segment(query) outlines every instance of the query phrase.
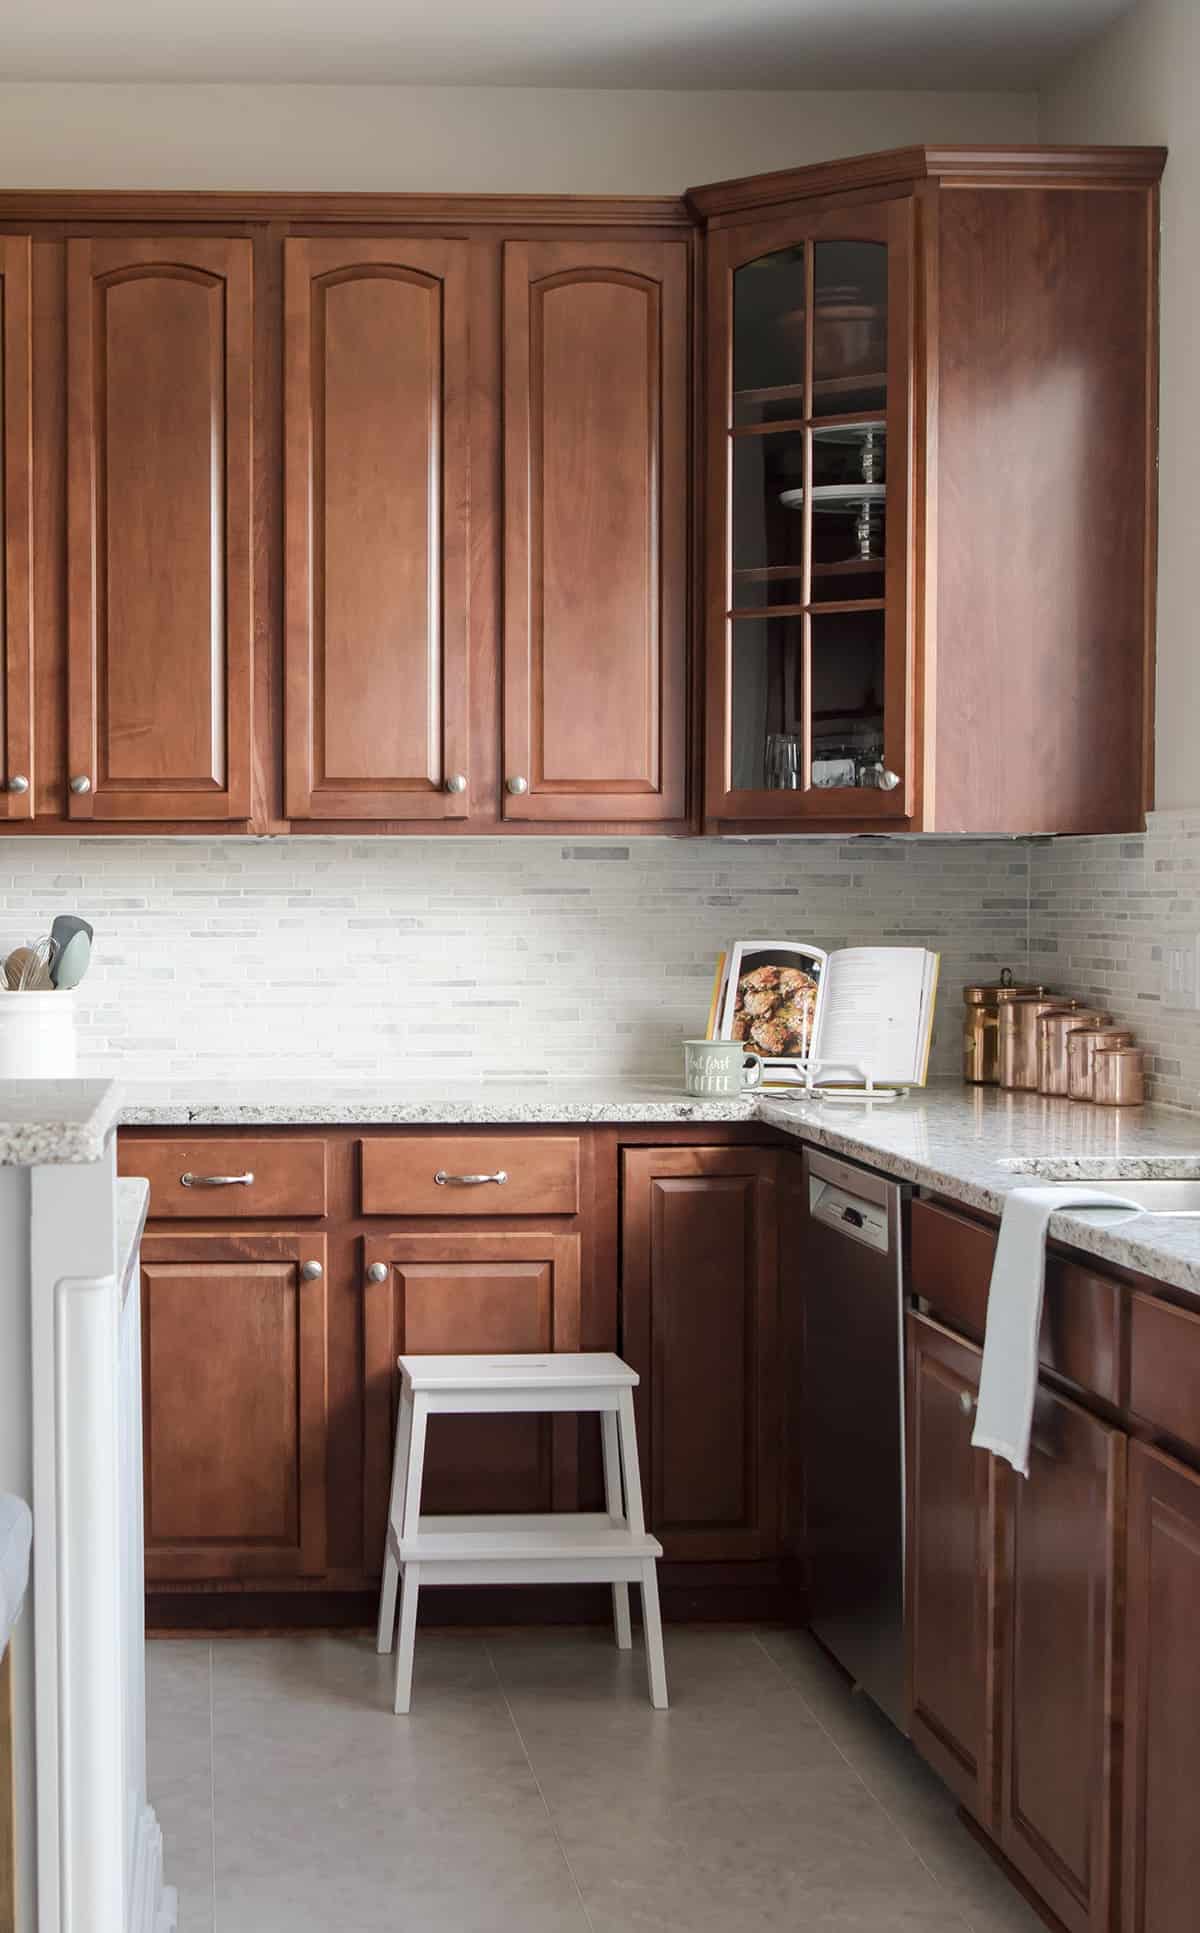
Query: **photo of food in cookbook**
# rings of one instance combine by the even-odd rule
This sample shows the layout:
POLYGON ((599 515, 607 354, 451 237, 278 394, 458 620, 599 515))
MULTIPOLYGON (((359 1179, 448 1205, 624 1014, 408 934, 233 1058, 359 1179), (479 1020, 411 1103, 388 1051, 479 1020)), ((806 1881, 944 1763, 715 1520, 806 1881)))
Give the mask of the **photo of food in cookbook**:
POLYGON ((741 1041, 766 1060, 793 1060, 805 1058, 811 1050, 826 955, 819 949, 782 942, 738 942, 730 951, 720 1007, 719 1037, 741 1041))

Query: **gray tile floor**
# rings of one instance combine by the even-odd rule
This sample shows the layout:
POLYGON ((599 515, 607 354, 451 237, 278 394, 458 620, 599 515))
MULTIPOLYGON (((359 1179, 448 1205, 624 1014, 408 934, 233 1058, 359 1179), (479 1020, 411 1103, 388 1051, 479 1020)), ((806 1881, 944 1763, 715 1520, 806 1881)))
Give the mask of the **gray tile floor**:
POLYGON ((364 1637, 155 1642, 149 1648, 151 1792, 165 1833, 168 1880, 180 1889, 180 1933, 622 1933, 819 1933, 1040 1933, 1040 1923, 957 1822, 948 1795, 868 1702, 851 1694, 816 1646, 802 1634, 679 1626, 666 1632, 672 1710, 655 1714, 646 1702, 641 1653, 618 1654, 602 1630, 420 1634, 412 1715, 391 1716, 389 1665, 364 1637))

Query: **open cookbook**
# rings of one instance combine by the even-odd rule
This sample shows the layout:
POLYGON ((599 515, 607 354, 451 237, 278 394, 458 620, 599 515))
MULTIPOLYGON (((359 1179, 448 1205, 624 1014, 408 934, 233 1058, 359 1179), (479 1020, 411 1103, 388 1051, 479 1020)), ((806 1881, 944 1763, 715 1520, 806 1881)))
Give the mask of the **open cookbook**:
POLYGON ((940 956, 922 947, 851 947, 829 953, 811 945, 768 940, 737 941, 719 960, 708 1027, 709 1038, 742 1041, 763 1060, 764 1081, 784 1085, 803 1084, 807 1068, 821 1083, 923 1085, 927 1076, 940 956))

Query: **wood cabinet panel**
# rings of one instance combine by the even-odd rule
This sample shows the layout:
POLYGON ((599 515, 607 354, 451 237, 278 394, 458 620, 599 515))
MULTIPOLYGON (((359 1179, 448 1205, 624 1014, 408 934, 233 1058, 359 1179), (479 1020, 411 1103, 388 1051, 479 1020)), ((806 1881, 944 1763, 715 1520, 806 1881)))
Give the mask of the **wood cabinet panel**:
POLYGON ((1001 1682, 1003 1721, 1000 1842, 1008 1857, 1067 1927, 1082 1933, 1107 1933, 1113 1910, 1116 1759, 1117 1631, 1125 1497, 1126 1438, 1043 1385, 1036 1396, 1028 1481, 996 1464, 1004 1535, 1005 1641, 1001 1682))
POLYGON ((994 1636, 994 1598, 996 1520, 991 1457, 970 1447, 981 1353, 921 1316, 908 1317, 907 1608, 912 1741, 981 1824, 991 1825, 995 1809, 995 1758, 996 1660, 994 1636))
POLYGON ((175 1137, 119 1138, 118 1163, 121 1175, 146 1177, 151 1186, 150 1218, 177 1218, 237 1220, 267 1216, 323 1216, 327 1208, 326 1145, 322 1140, 284 1133, 267 1137, 201 1138, 175 1137))
POLYGON ((326 1443, 327 1439, 325 1238, 320 1235, 151 1234, 142 1244, 146 1572, 150 1582, 300 1576, 322 1572, 326 1548, 326 1443), (308 1281, 301 1273, 304 1262, 319 1263, 322 1273, 308 1281))
POLYGON ((578 1135, 452 1134, 365 1138, 361 1144, 363 1213, 414 1216, 573 1215, 579 1208, 580 1176, 580 1141, 578 1135), (436 1179, 480 1174, 505 1177, 476 1184, 436 1179))
POLYGON ((467 629, 468 515, 468 241, 391 238, 285 241, 286 640, 286 811, 297 819, 462 818, 469 812, 470 790, 447 791, 449 776, 470 776, 467 629))
MULTIPOLYGON (((382 1558, 392 1443, 399 1392, 396 1359, 400 1354, 572 1351, 579 1348, 580 1290, 580 1239, 576 1233, 473 1231, 369 1236, 363 1241, 365 1355, 367 1383, 366 1551, 382 1558), (375 1265, 387 1270, 383 1281, 373 1283, 367 1273, 375 1265)), ((530 1511, 567 1507, 574 1501, 574 1424, 540 1416, 467 1416, 430 1419, 422 1503, 428 1513, 530 1511)))
POLYGON ((626 1150, 623 1156, 621 1351, 643 1379, 636 1397, 648 1518, 669 1557, 714 1560, 769 1557, 779 1549, 780 1394, 777 1356, 778 1292, 775 1153, 758 1149, 666 1148, 626 1150))
POLYGON ((1135 1291, 1130 1298, 1130 1408, 1139 1416, 1200 1452, 1200 1315, 1135 1291))
POLYGON ((32 396, 31 243, 27 236, 0 236, 0 762, 0 821, 30 819, 34 810, 31 516, 33 487, 32 396))
POLYGON ((504 814, 512 820, 678 820, 685 812, 688 435, 688 248, 686 242, 514 242, 505 243, 505 508, 504 733, 506 778, 523 777, 527 789, 504 794, 504 814))
POLYGON ((247 240, 177 238, 68 241, 69 768, 89 789, 67 792, 70 817, 118 820, 236 820, 249 816, 252 730, 252 244, 247 240))
POLYGON ((1196 1640, 1196 1606, 1200 1599, 1200 1476, 1141 1443, 1132 1443, 1129 1458, 1125 1691, 1122 1933, 1192 1933, 1200 1889, 1200 1837, 1195 1830, 1194 1777, 1197 1739, 1200 1735, 1200 1652, 1196 1640))

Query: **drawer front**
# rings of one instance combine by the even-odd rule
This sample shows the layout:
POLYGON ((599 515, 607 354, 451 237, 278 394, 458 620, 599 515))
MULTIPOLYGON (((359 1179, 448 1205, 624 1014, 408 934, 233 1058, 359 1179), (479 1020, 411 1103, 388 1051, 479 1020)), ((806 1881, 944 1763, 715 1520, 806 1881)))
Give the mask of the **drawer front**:
MULTIPOLYGON (((1103 1273, 1051 1251, 1047 1259, 1045 1302, 1039 1342, 1039 1362, 1073 1384, 1118 1405, 1122 1399, 1122 1369, 1121 1284, 1103 1273)), ((988 1296, 997 1235, 993 1230, 935 1204, 918 1200, 912 1203, 910 1290, 925 1299, 939 1318, 979 1343, 984 1339, 988 1296)))
POLYGON ((276 1215, 323 1216, 327 1207, 326 1143, 319 1139, 282 1135, 265 1137, 119 1139, 119 1170, 122 1175, 146 1177, 150 1183, 150 1217, 234 1220, 276 1215))
POLYGON ((1131 1300, 1131 1343, 1130 1408, 1147 1422, 1166 1431, 1195 1450, 1200 1451, 1200 1316, 1134 1291, 1131 1300))
POLYGON ((422 1135, 399 1138, 364 1138, 362 1142, 362 1207, 364 1213, 421 1216, 573 1215, 578 1211, 580 1147, 578 1136, 422 1135))

